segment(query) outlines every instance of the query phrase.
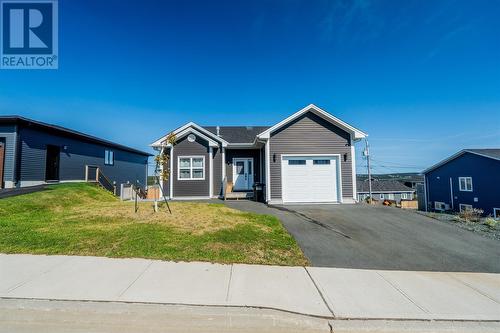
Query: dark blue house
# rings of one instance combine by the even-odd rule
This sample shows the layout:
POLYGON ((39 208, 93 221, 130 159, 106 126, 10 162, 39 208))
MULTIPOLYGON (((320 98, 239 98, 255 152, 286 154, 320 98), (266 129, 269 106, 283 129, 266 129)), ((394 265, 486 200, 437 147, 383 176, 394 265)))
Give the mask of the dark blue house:
POLYGON ((460 211, 465 209, 476 208, 484 210, 484 215, 490 215, 496 218, 500 218, 500 149, 465 149, 423 171, 425 178, 425 200, 427 209, 437 211, 460 211))
POLYGON ((120 190, 120 185, 128 182, 146 185, 147 175, 147 165, 150 154, 89 135, 65 128, 40 122, 17 116, 0 116, 0 188, 25 187, 57 182, 73 182, 94 181, 99 175, 102 180, 114 185, 118 195, 120 190))

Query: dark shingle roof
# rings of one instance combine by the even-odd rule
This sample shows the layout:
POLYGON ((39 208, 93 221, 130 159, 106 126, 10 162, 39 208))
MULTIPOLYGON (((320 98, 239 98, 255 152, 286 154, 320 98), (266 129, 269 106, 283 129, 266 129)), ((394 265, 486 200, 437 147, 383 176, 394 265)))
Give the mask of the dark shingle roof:
POLYGON ((482 155, 493 158, 498 159, 500 159, 500 149, 466 149, 466 151, 482 155))
MULTIPOLYGON (((399 181, 389 180, 372 180, 372 192, 399 192, 397 191, 404 192, 412 192, 415 191, 411 188, 406 186, 399 181)), ((369 192, 369 184, 368 180, 357 180, 357 192, 369 192)))
POLYGON ((0 116, 0 123, 15 123, 22 124, 28 126, 32 126, 45 131, 49 131, 60 134, 80 139, 89 142, 98 143, 126 151, 145 156, 152 156, 152 154, 116 143, 93 136, 80 132, 56 125, 46 123, 15 115, 9 115, 7 116, 0 116))
MULTIPOLYGON (((267 126, 220 126, 219 129, 220 137, 230 143, 253 143, 257 135, 271 127, 267 126)), ((214 134, 217 134, 217 126, 203 126, 203 128, 209 131, 214 134)))

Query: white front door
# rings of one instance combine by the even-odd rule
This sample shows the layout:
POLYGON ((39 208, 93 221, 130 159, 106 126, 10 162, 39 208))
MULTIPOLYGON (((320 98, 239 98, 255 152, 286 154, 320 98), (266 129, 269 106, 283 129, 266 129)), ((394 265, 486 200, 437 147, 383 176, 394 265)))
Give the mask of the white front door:
POLYGON ((233 158, 233 189, 237 191, 243 191, 252 189, 254 183, 253 174, 253 158, 233 158))
POLYGON ((283 202, 339 202, 341 197, 340 190, 340 176, 339 157, 325 155, 321 156, 317 155, 305 156, 285 156, 282 157, 282 194, 283 202))

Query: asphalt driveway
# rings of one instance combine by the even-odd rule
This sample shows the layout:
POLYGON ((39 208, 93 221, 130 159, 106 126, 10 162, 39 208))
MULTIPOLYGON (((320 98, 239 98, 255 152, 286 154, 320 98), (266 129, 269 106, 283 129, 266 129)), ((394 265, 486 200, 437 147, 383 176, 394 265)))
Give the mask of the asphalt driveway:
POLYGON ((313 266, 351 268, 402 270, 486 272, 500 273, 500 242, 480 236, 469 231, 412 212, 390 207, 376 207, 365 205, 302 205, 281 207, 278 209, 247 201, 227 203, 233 208, 274 215, 280 218, 287 230, 293 235, 313 266))

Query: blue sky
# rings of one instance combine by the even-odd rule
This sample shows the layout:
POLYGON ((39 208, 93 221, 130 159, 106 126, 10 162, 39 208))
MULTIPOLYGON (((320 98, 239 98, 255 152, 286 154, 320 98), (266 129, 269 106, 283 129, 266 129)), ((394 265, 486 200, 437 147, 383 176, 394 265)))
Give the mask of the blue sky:
MULTIPOLYGON (((500 147, 500 1, 494 1, 221 1, 154 1, 60 0, 59 70, 53 71, 0 71, 0 113, 21 115, 75 129, 145 150, 148 144, 171 129, 189 121, 205 125, 271 125, 309 104, 313 103, 368 133, 375 173, 418 171, 463 148, 500 147)), ((364 172, 365 162, 359 158, 357 171, 364 172)))

